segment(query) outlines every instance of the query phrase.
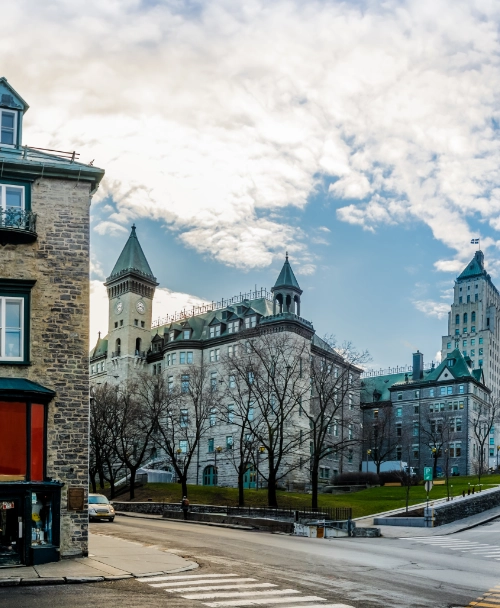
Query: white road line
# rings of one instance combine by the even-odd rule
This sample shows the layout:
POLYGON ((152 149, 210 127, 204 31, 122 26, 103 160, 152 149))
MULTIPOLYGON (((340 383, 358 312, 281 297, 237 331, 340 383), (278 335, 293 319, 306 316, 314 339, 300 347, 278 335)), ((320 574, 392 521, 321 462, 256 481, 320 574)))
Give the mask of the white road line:
MULTIPOLYGON (((195 581, 189 584, 195 585, 206 584, 211 584, 214 582, 226 583, 239 582, 239 583, 256 581, 258 579, 252 578, 241 578, 225 579, 221 578, 216 581, 208 579, 202 579, 195 581)), ((184 580, 184 582, 164 583, 150 583, 150 587, 151 586, 155 588, 178 587, 188 584, 184 580)))
POLYGON ((205 603, 205 605, 211 608, 220 608, 231 607, 248 606, 272 604, 279 604, 305 602, 322 602, 328 600, 315 596, 301 596, 303 597, 289 598, 268 598, 237 600, 221 601, 205 603))
MULTIPOLYGON (((341 604, 335 603, 337 604, 306 604, 308 605, 303 608, 355 608, 351 605, 341 604)), ((302 608, 299 606, 295 606, 292 608, 302 608)))
POLYGON ((188 587, 169 589, 165 589, 166 592, 171 593, 183 592, 196 591, 206 591, 223 590, 240 589, 263 588, 276 587, 276 584, 268 583, 251 583, 253 584, 218 585, 195 587, 190 586, 188 587))
POLYGON ((284 589, 280 590, 256 591, 234 592, 226 592, 200 593, 181 595, 183 599, 201 600, 223 598, 251 598, 261 596, 270 597, 268 596, 286 595, 299 594, 300 591, 292 589, 284 589))
POLYGON ((150 582, 162 580, 187 580, 203 578, 223 578, 238 576, 237 574, 201 574, 179 575, 173 575, 157 576, 144 578, 140 578, 136 579, 140 582, 150 582))

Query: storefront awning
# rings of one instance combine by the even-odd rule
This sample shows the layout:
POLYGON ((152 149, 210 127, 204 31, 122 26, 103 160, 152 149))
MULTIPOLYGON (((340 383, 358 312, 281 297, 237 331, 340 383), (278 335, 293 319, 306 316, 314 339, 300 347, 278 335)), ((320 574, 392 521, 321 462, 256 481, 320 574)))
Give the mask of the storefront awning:
POLYGON ((12 398, 18 398, 20 397, 44 400, 44 402, 49 401, 55 396, 55 392, 35 382, 26 379, 16 378, 0 377, 0 399, 9 397, 12 398))

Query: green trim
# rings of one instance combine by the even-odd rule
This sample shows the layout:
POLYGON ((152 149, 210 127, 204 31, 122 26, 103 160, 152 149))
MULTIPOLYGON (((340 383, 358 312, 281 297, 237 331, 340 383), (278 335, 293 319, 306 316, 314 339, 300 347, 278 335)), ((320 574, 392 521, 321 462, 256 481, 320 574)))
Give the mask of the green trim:
POLYGON ((30 365, 30 341, 31 295, 31 291, 37 280, 26 280, 4 279, 0 279, 0 296, 13 297, 19 297, 24 299, 24 315, 23 324, 24 322, 23 333, 24 337, 23 344, 23 361, 0 361, 0 365, 30 365))
POLYGON ((31 211, 32 187, 32 181, 11 179, 0 177, 0 185, 10 185, 15 186, 24 187, 24 201, 25 207, 23 208, 27 211, 31 211))

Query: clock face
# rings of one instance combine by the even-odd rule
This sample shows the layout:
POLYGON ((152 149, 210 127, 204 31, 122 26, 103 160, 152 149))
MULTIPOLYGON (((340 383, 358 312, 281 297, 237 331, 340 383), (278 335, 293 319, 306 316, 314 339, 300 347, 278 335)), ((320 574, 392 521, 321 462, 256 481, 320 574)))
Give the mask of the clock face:
POLYGON ((115 307, 115 310, 117 314, 120 314, 122 312, 123 308, 123 304, 122 302, 118 302, 115 307))
POLYGON ((138 301, 136 305, 136 309, 140 314, 144 314, 145 310, 145 306, 144 302, 140 301, 138 301))

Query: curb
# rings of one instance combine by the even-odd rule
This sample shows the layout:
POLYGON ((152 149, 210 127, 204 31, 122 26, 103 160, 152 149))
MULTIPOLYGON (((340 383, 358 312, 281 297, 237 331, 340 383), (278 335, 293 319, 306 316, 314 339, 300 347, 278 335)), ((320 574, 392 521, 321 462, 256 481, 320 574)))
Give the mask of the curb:
POLYGON ((168 518, 164 518, 159 515, 155 515, 145 516, 148 514, 137 514, 130 512, 120 512, 116 511, 116 515, 120 516, 144 519, 153 519, 158 521, 184 523, 188 524, 201 525, 231 529, 249 531, 260 531, 251 526, 246 526, 234 524, 227 524, 211 522, 205 522, 190 520, 168 518))
POLYGON ((0 587, 29 586, 45 586, 50 585, 95 583, 138 578, 149 576, 166 575, 198 569, 199 565, 193 561, 189 566, 172 570, 166 571, 139 573, 128 573, 119 575, 99 576, 90 576, 74 577, 76 576, 60 577, 28 578, 22 578, 16 577, 0 579, 0 587))

